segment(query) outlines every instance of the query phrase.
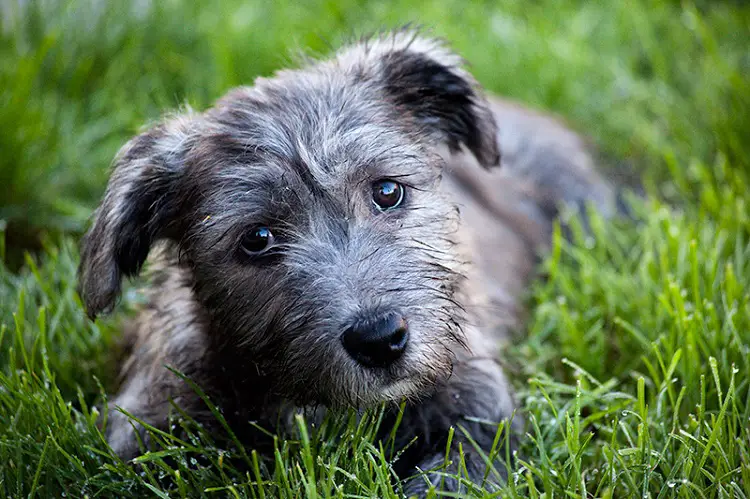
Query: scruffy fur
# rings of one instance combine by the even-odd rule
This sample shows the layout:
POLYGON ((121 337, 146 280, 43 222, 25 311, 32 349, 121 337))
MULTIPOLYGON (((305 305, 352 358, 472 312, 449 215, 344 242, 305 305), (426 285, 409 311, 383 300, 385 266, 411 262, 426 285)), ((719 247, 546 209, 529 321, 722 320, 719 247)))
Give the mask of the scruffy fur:
MULTIPOLYGON (((230 92, 208 111, 173 114, 129 142, 118 155, 106 193, 83 242, 80 272, 81 295, 92 318, 114 306, 123 276, 136 276, 148 257, 153 274, 148 303, 124 331, 133 351, 123 367, 123 385, 112 403, 155 426, 165 428, 171 400, 206 425, 213 420, 196 393, 164 366, 182 371, 201 386, 248 442, 255 446, 247 421, 270 426, 302 407, 369 407, 383 402, 409 400, 397 440, 404 445, 417 435, 417 445, 398 462, 404 476, 443 463, 448 428, 462 423, 482 448, 491 446, 496 429, 475 420, 500 421, 511 416, 515 405, 498 360, 499 345, 523 320, 522 299, 540 250, 549 244, 552 224, 562 204, 594 203, 606 216, 616 210, 615 190, 595 171, 595 157, 583 140, 555 119, 496 98, 487 99, 460 59, 443 42, 404 30, 360 40, 324 61, 314 61, 230 92), (396 311, 408 321, 409 340, 402 358, 387 368, 362 367, 342 348, 341 333, 357 317, 396 311), (402 183, 407 191, 403 205, 385 213, 372 209, 371 183, 386 178, 402 183), (239 249, 243 235, 259 224, 270 227, 277 239, 272 257, 251 259, 239 249)), ((112 411, 107 427, 108 442, 123 458, 138 455, 138 441, 128 417, 112 411)), ((462 440, 469 474, 481 483, 486 464, 458 432, 451 451, 455 459, 462 440)), ((407 483, 409 492, 425 493, 424 479, 407 483)), ((456 490, 459 485, 448 479, 444 487, 456 490)))

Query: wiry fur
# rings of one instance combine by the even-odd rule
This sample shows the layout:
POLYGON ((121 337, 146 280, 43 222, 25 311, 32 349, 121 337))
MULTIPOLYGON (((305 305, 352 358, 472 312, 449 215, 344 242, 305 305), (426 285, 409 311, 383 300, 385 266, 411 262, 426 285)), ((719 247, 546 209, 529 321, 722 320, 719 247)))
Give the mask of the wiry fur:
MULTIPOLYGON (((274 422, 278 414, 309 405, 322 407, 369 406, 385 401, 410 400, 399 432, 401 444, 419 436, 418 444, 398 462, 408 475, 416 464, 425 470, 442 460, 448 427, 463 423, 484 449, 493 443, 494 429, 466 418, 499 421, 510 416, 515 406, 498 360, 498 345, 522 319, 522 298, 538 251, 547 244, 559 203, 592 201, 607 214, 615 205, 613 190, 594 170, 594 160, 583 140, 553 119, 497 99, 487 100, 458 57, 440 41, 401 31, 360 41, 326 60, 257 80, 254 86, 235 89, 204 113, 190 112, 167 118, 126 145, 119 154, 107 191, 82 246, 81 294, 91 317, 111 308, 119 292, 122 276, 136 275, 150 253, 155 275, 148 304, 125 331, 133 350, 123 369, 124 383, 113 403, 158 427, 165 427, 170 398, 199 420, 212 420, 194 392, 163 365, 170 365, 197 381, 239 429, 249 421, 274 422), (403 357, 389 368, 373 369, 359 366, 342 347, 340 333, 355 318, 394 310, 408 320, 410 339, 403 357), (374 210, 369 197, 371 183, 382 178, 396 179, 408 188, 404 206, 385 214, 374 210), (256 261, 238 249, 243 234, 258 223, 272 227, 278 243, 272 256, 256 261), (493 169, 503 152, 503 168, 493 169)), ((113 413, 107 429, 110 444, 122 457, 133 457, 139 449, 127 417, 113 413)), ((485 469, 480 457, 464 444, 469 472, 479 480, 485 469)), ((425 490, 421 480, 410 484, 416 493, 425 490)))

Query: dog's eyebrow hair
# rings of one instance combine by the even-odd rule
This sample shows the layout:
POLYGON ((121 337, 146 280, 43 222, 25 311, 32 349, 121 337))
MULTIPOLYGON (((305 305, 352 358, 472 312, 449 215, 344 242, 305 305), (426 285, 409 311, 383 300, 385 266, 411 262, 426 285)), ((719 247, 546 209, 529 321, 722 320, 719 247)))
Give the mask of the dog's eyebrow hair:
POLYGON ((349 229, 348 224, 344 222, 346 219, 345 207, 341 205, 332 193, 326 190, 322 184, 316 179, 311 171, 300 155, 295 153, 292 157, 287 159, 291 168, 298 176, 301 181, 308 189, 313 198, 323 205, 330 216, 329 221, 340 228, 338 233, 348 237, 349 229))
POLYGON ((326 198, 328 195, 321 183, 317 180, 303 160, 299 155, 295 154, 292 158, 289 158, 289 164, 300 179, 315 197, 322 198, 326 198))

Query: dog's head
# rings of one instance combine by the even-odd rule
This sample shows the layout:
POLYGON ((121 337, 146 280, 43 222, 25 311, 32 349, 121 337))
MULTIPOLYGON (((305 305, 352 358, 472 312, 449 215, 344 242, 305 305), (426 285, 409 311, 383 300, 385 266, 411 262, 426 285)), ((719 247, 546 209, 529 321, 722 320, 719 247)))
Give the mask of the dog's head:
POLYGON ((108 188, 83 244, 80 274, 82 297, 91 317, 111 308, 119 292, 122 276, 137 275, 155 241, 164 241, 180 254, 180 264, 190 270, 194 293, 210 321, 212 334, 225 335, 274 374, 279 392, 303 402, 363 405, 426 393, 428 388, 451 374, 453 353, 462 343, 460 306, 455 297, 461 277, 455 244, 459 228, 456 206, 438 189, 443 165, 439 149, 467 149, 486 167, 499 162, 495 123, 475 81, 463 68, 460 59, 437 41, 403 31, 366 40, 340 51, 332 59, 256 81, 255 86, 233 90, 205 113, 187 113, 169 118, 129 142, 118 155, 108 188))

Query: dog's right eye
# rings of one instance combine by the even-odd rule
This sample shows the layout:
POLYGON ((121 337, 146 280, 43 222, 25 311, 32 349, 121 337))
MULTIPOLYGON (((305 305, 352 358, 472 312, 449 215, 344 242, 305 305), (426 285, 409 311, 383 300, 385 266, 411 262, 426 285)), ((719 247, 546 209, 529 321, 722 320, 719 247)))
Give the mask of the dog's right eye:
POLYGON ((240 244, 243 251, 250 256, 256 256, 264 252, 271 247, 274 241, 274 237, 270 229, 265 226, 260 226, 252 229, 247 232, 242 239, 240 244))

